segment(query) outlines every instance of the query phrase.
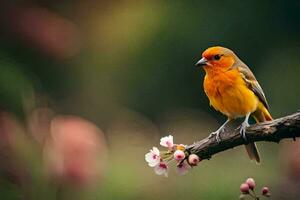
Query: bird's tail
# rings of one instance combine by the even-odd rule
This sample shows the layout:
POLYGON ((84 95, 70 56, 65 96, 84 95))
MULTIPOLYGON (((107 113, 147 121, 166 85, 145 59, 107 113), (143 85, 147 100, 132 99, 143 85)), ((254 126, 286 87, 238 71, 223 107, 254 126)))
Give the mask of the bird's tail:
MULTIPOLYGON (((273 119, 266 107, 261 103, 259 103, 258 109, 253 113, 252 114, 253 117, 257 123, 267 121, 273 120, 273 119)), ((257 148, 255 143, 250 143, 246 145, 245 146, 246 150, 250 159, 253 160, 254 160, 258 163, 260 163, 260 159, 259 152, 257 148)))

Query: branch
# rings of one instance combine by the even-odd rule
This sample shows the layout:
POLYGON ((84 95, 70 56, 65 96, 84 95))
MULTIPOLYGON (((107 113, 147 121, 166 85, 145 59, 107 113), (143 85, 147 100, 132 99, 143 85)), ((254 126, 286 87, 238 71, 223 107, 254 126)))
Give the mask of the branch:
POLYGON ((296 139, 296 137, 300 137, 300 111, 296 112, 296 113, 280 118, 274 120, 252 125, 246 129, 246 135, 248 142, 244 140, 237 129, 231 130, 225 129, 223 133, 220 134, 221 141, 218 143, 214 137, 210 138, 208 137, 191 145, 187 146, 186 150, 191 154, 196 154, 202 159, 210 159, 212 155, 213 155, 231 148, 251 142, 263 141, 274 142, 278 143, 283 139, 287 138, 291 138, 296 139))

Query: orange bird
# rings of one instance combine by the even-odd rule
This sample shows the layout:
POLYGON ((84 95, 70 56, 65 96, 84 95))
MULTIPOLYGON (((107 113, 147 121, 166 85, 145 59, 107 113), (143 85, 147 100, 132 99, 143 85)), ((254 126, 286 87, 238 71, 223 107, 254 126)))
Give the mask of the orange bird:
MULTIPOLYGON (((227 123, 232 120, 241 117, 246 117, 240 128, 240 133, 247 142, 245 132, 249 124, 248 122, 250 115, 258 122, 273 120, 268 110, 269 108, 264 92, 253 74, 246 64, 245 65, 232 50, 218 46, 215 47, 210 47, 203 52, 202 57, 196 64, 196 66, 203 66, 206 73, 204 80, 204 90, 210 102, 210 105, 228 117, 227 121, 216 131, 209 136, 215 136, 217 141, 221 141, 219 135, 224 129, 227 123)), ((250 143, 245 145, 247 152, 251 160, 254 160, 259 163, 260 161, 260 156, 255 143, 250 143)))

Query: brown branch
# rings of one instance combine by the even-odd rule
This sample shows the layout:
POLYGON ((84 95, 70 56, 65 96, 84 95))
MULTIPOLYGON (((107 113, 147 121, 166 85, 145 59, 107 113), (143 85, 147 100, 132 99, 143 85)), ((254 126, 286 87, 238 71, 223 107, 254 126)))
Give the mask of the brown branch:
MULTIPOLYGON (((249 142, 266 141, 279 143, 280 140, 287 138, 291 138, 296 139, 296 137, 300 137, 300 111, 295 113, 275 120, 252 125, 248 129, 247 127, 246 136, 249 142)), ((240 145, 247 144, 247 143, 241 136, 238 129, 232 130, 225 129, 220 135, 221 141, 218 143, 215 138, 216 137, 210 138, 208 137, 191 145, 187 146, 186 150, 191 154, 196 154, 202 159, 209 159, 213 155, 226 150, 240 145)))

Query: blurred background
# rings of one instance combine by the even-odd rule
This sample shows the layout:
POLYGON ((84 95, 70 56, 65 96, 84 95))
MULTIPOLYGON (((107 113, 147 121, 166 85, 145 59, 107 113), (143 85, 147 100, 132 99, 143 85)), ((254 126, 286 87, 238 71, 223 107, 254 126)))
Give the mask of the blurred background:
POLYGON ((260 187, 269 186, 274 199, 299 199, 300 169, 300 144, 288 140, 279 144, 259 143, 262 160, 261 165, 256 165, 248 160, 242 146, 216 155, 209 161, 205 161, 184 176, 179 176, 171 170, 168 178, 156 176, 143 158, 152 146, 158 146, 160 137, 172 134, 176 143, 189 144, 206 136, 223 122, 226 118, 211 108, 202 88, 204 73, 202 69, 195 69, 194 65, 208 46, 221 45, 234 50, 253 71, 265 92, 274 118, 289 114, 299 109, 300 83, 300 50, 299 1, 294 0, 284 1, 154 1, 48 0, 1 0, 0 5, 0 159, 0 199, 166 199, 238 199, 240 184, 248 177, 254 177, 260 187))

